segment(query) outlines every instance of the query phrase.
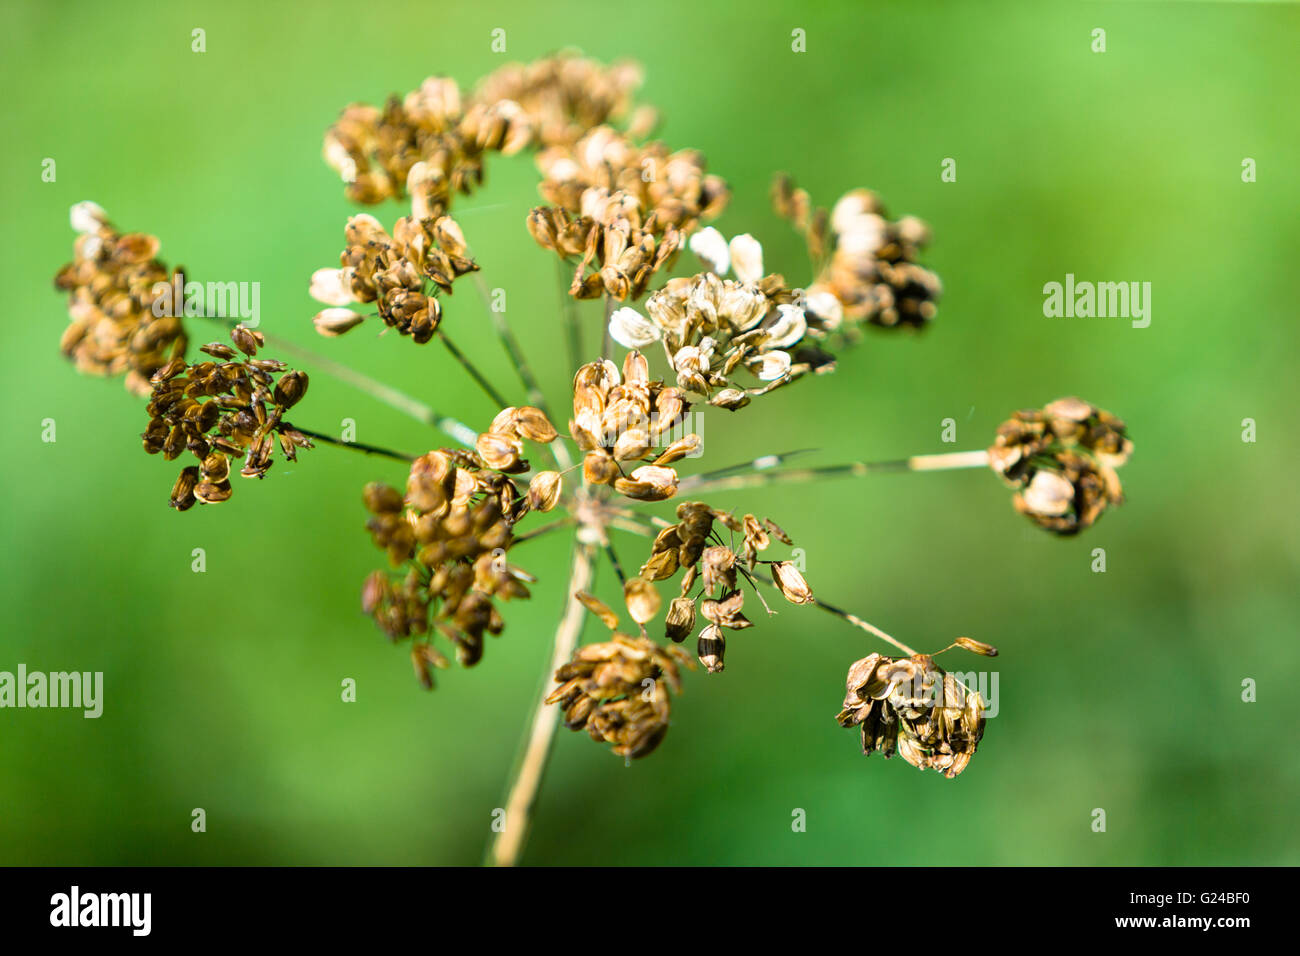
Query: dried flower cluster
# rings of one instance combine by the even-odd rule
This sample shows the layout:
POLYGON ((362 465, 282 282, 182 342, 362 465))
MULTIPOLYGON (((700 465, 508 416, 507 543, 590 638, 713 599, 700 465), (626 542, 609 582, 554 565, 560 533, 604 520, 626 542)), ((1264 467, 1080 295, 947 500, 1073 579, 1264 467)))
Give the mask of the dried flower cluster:
POLYGON ((288 369, 283 361, 255 357, 264 340, 262 333, 240 325, 230 333, 237 350, 221 343, 209 343, 200 348, 214 360, 189 364, 182 358, 175 358, 153 375, 150 399, 146 410, 151 419, 142 437, 145 451, 171 461, 188 450, 200 464, 183 468, 171 494, 170 506, 182 512, 196 503, 221 503, 231 498, 230 459, 245 459, 239 475, 246 478, 263 478, 272 465, 277 444, 287 460, 296 461, 298 448, 313 448, 311 440, 283 419, 284 414, 302 399, 309 383, 305 372, 288 369))
POLYGON ((1043 408, 1018 411, 998 428, 996 442, 989 450, 990 465, 1010 486, 1019 490, 1012 501, 1017 510, 1045 529, 1061 535, 1073 535, 1095 523, 1107 508, 1123 502, 1121 483, 1115 469, 1126 462, 1133 449, 1122 420, 1074 396, 1053 401, 1043 408))
POLYGON ((582 366, 574 377, 573 414, 568 430, 584 455, 583 476, 590 485, 609 485, 618 493, 637 500, 660 501, 675 495, 679 477, 671 464, 698 451, 701 444, 698 434, 686 434, 662 446, 662 439, 683 422, 690 407, 678 389, 650 379, 646 357, 635 351, 626 354, 621 378, 617 366, 607 359, 582 366), (627 462, 648 462, 625 474, 623 464, 627 462))
POLYGON ((810 341, 818 333, 810 329, 804 312, 778 275, 750 284, 743 284, 708 271, 689 278, 673 278, 645 302, 650 321, 626 307, 611 315, 610 330, 614 339, 627 346, 643 346, 661 340, 680 389, 708 397, 709 404, 731 410, 743 407, 756 397, 813 372, 827 372, 834 368, 834 358, 810 341), (764 385, 748 386, 735 375, 742 368, 764 385))
POLYGON ((366 485, 363 502, 373 517, 366 523, 376 546, 386 551, 397 574, 373 571, 363 588, 363 608, 393 641, 413 637, 412 662, 425 687, 432 687, 432 668, 446 666, 446 660, 433 647, 429 635, 431 626, 453 643, 461 665, 472 666, 481 659, 485 634, 499 635, 506 625, 495 602, 530 597, 526 582, 533 579, 507 561, 515 524, 528 510, 527 501, 511 477, 490 467, 474 452, 443 449, 423 455, 412 464, 404 494, 382 482, 366 485))
MULTIPOLYGON (((405 97, 391 96, 382 107, 357 103, 347 106, 326 135, 322 154, 345 182, 349 200, 369 204, 410 195, 416 219, 435 217, 449 210, 455 194, 470 194, 484 179, 486 154, 496 151, 509 156, 531 146, 570 145, 590 128, 624 114, 641 79, 639 68, 627 63, 606 68, 589 59, 563 54, 528 65, 510 64, 487 77, 476 91, 467 96, 450 77, 430 77, 405 97)), ((641 113, 635 126, 643 131, 654 119, 641 113)))
MULTIPOLYGON (((499 409, 511 400, 446 338, 441 298, 478 267, 450 205, 483 183, 486 155, 535 149, 543 204, 526 214, 530 235, 575 271, 561 275, 572 367, 579 364, 583 299, 603 298, 606 349, 574 371, 568 437, 560 436, 545 410, 548 403, 501 313, 492 320, 530 403, 504 406, 482 434, 336 362, 334 374, 465 445, 414 456, 366 445, 356 448, 410 464, 404 491, 373 481, 363 491, 368 531, 391 565, 365 579, 361 607, 393 642, 408 642, 415 675, 428 688, 449 660, 433 643, 441 634, 466 668, 482 660, 486 635, 504 631, 503 604, 528 597, 531 577, 507 559, 521 541, 561 527, 574 533, 575 562, 568 600, 581 602, 614 632, 608 641, 582 646, 577 605, 570 604, 555 635, 556 686, 540 701, 525 759, 545 761, 550 732, 545 704, 563 707, 565 722, 631 760, 652 752, 665 737, 682 667, 695 662, 678 644, 695 635, 697 659, 711 675, 725 670, 726 633, 748 629, 746 589, 772 614, 759 585, 779 591, 790 604, 817 607, 901 649, 906 658, 872 654, 851 665, 839 724, 861 727, 864 752, 899 753, 914 766, 955 777, 969 764, 984 731, 985 702, 923 654, 815 596, 796 562, 762 557, 791 539, 776 523, 690 499, 677 505, 674 523, 638 508, 679 494, 708 496, 735 487, 875 472, 989 466, 1016 491, 1015 508, 1052 533, 1074 535, 1123 498, 1116 470, 1132 452, 1123 421, 1074 397, 1013 415, 991 448, 898 460, 772 471, 781 454, 680 479, 678 462, 702 454, 702 440, 687 418, 699 405, 736 411, 758 396, 837 365, 828 349, 863 340, 862 326, 922 328, 934 317, 941 284, 918 260, 930 230, 913 216, 891 221, 876 194, 857 188, 822 210, 786 176, 773 188, 774 205, 807 241, 811 266, 801 285, 766 269, 762 244, 747 232, 728 238, 706 223, 725 210, 731 193, 698 151, 643 141, 655 121, 652 109, 632 105, 640 70, 562 54, 533 64, 504 66, 469 93, 442 76, 379 106, 350 104, 325 136, 324 153, 356 202, 410 201, 390 232, 370 214, 348 219, 339 267, 315 271, 310 294, 327 307, 313 318, 320 334, 338 336, 372 318, 421 344, 439 338, 499 409), (601 551, 615 572, 637 636, 618 632, 618 616, 586 587, 601 551), (626 577, 611 540, 615 530, 654 539, 636 576, 626 577), (693 275, 672 276, 684 246, 704 265, 693 275), (516 529, 530 512, 563 512, 517 538, 516 529), (548 466, 538 471, 525 456, 526 442, 542 446, 548 466), (663 348, 664 371, 652 372, 647 350, 663 348), (582 483, 565 491, 565 475, 581 467, 582 483), (658 591, 663 581, 678 585, 666 604, 658 591), (664 643, 648 635, 662 613, 664 643), (629 350, 617 363, 609 344, 629 350)), ((98 205, 74 206, 75 261, 58 272, 55 286, 69 293, 72 321, 62 347, 82 371, 126 375, 128 389, 149 395, 145 450, 171 460, 188 450, 199 463, 184 468, 170 498, 177 510, 230 498, 230 461, 243 458, 241 476, 265 476, 277 445, 290 461, 314 439, 339 447, 356 443, 293 427, 284 417, 307 391, 306 374, 257 356, 265 335, 241 326, 190 365, 180 319, 153 314, 155 299, 183 288, 181 269, 169 274, 152 236, 116 233, 98 205)), ((960 637, 952 646, 992 656, 991 646, 960 637)))
MULTIPOLYGON (((842 727, 860 726, 863 754, 879 752, 887 758, 897 753, 918 770, 935 769, 952 779, 967 767, 983 734, 985 704, 978 693, 962 688, 953 676, 937 666, 931 655, 917 654, 900 660, 875 653, 853 663, 848 671, 845 700, 837 719, 842 727)), ((987 654, 997 652, 982 644, 987 654)))
POLYGON ((404 217, 397 220, 391 236, 374 217, 364 214, 350 217, 345 232, 348 245, 341 256, 342 269, 318 269, 312 278, 311 293, 317 300, 332 307, 318 312, 313 321, 318 332, 327 336, 337 336, 359 325, 367 316, 345 307, 353 302, 374 303, 385 325, 423 345, 432 339, 443 316, 438 291, 450 293, 455 279, 479 268, 467 255, 467 246, 459 225, 449 216, 424 218, 404 217))
POLYGON ((773 202, 778 214, 790 220, 805 237, 813 262, 819 264, 819 272, 807 290, 809 310, 828 328, 864 323, 887 327, 923 327, 934 317, 942 285, 937 276, 917 263, 917 256, 930 240, 929 227, 911 215, 891 222, 877 194, 865 189, 854 189, 842 196, 828 215, 824 209, 813 209, 807 191, 795 187, 790 177, 780 176, 773 186, 773 202))
POLYGON ((127 390, 142 397, 150 392, 149 378, 174 357, 185 353, 187 341, 179 316, 154 314, 153 305, 160 295, 159 285, 175 284, 183 288, 181 270, 172 273, 156 258, 160 245, 158 238, 144 233, 120 234, 110 223, 101 207, 91 201, 73 205, 70 216, 73 229, 79 234, 74 246, 75 260, 61 268, 55 278, 55 288, 69 293, 69 313, 72 321, 62 336, 61 351, 84 373, 112 376, 124 373, 127 390))
MULTIPOLYGON (((753 624, 743 613, 744 595, 738 575, 742 575, 757 589, 753 573, 760 562, 758 555, 769 547, 773 538, 788 546, 793 543, 787 534, 768 518, 760 522, 752 513, 738 518, 732 513, 715 509, 702 502, 684 502, 676 508, 677 523, 663 529, 654 540, 648 560, 641 566, 637 581, 654 582, 670 579, 681 572, 680 594, 670 603, 665 622, 665 636, 676 644, 686 639, 695 627, 697 612, 708 622, 699 635, 697 649, 699 659, 710 674, 724 669, 725 630, 744 630, 753 624), (721 525, 732 537, 741 536, 739 550, 723 542, 714 525, 721 525), (698 595, 690 595, 697 582, 702 585, 698 595)), ((791 604, 813 604, 813 594, 796 565, 790 561, 767 561, 775 586, 791 604)), ((638 614, 632 598, 638 591, 626 588, 633 617, 642 625, 655 615, 638 614)))
POLYGON ((661 142, 638 146, 631 139, 607 126, 594 129, 571 147, 556 146, 542 152, 537 159, 544 178, 539 191, 551 205, 534 208, 528 216, 528 229, 538 244, 564 258, 579 257, 569 292, 578 299, 606 296, 618 301, 641 298, 653 274, 672 265, 685 238, 703 221, 717 217, 728 204, 729 190, 720 178, 706 173, 704 157, 693 149, 671 153, 661 142))
POLYGON ((594 741, 610 743, 615 754, 634 760, 652 752, 668 733, 671 701, 669 691, 680 693, 680 667, 692 663, 677 646, 662 647, 648 638, 616 634, 608 641, 579 647, 572 660, 555 671, 555 679, 559 685, 547 698, 547 703, 563 707, 565 726, 573 730, 586 729, 594 741))

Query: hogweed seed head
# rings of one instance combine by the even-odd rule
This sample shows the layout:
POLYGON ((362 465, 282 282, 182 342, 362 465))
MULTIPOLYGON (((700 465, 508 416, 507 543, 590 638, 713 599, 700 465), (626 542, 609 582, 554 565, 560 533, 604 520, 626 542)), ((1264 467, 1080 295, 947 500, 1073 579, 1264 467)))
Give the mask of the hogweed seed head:
POLYGON ((230 459, 243 459, 240 476, 263 478, 271 466, 277 446, 287 460, 296 461, 298 449, 314 447, 310 439, 284 420, 284 414, 301 400, 309 387, 306 372, 288 370, 282 361, 255 358, 264 340, 261 333, 240 325, 231 331, 231 340, 245 357, 237 361, 236 351, 222 343, 209 343, 199 349, 215 360, 190 364, 176 357, 153 374, 147 411, 151 420, 142 436, 145 452, 173 460, 187 450, 201 463, 183 470, 172 491, 169 505, 184 512, 196 503, 215 504, 231 498, 230 459))
POLYGON ((172 272, 156 257, 161 243, 156 237, 142 233, 120 234, 110 223, 102 208, 91 201, 73 205, 69 219, 78 236, 74 244, 74 260, 60 269, 54 280, 55 288, 68 293, 71 323, 62 335, 60 350, 84 373, 109 376, 124 374, 127 389, 135 395, 146 396, 151 390, 149 378, 172 358, 185 355, 187 341, 178 308, 168 308, 156 316, 154 307, 162 294, 182 293, 171 302, 183 300, 184 279, 180 269, 172 272))
POLYGON ((988 449, 990 466, 1010 486, 1018 490, 1012 502, 1017 510, 1046 530, 1062 535, 1073 535, 1091 526, 1106 509, 1124 502, 1122 488, 1116 469, 1127 461, 1133 446, 1122 420, 1074 396, 1053 401, 1043 408, 1018 411, 998 428, 996 442, 988 449))
POLYGON ((836 718, 842 727, 860 726, 863 754, 879 752, 887 758, 897 753, 917 769, 936 769, 950 779, 961 773, 974 755, 983 733, 985 705, 979 694, 962 688, 953 676, 937 666, 930 655, 920 654, 898 659, 874 653, 853 663, 848 670, 843 708, 836 718))

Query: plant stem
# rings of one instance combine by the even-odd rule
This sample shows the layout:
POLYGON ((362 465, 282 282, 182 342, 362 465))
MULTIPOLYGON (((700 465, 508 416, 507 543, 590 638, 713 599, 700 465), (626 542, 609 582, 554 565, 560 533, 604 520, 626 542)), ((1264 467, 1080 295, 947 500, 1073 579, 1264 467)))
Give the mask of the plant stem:
MULTIPOLYGON (((499 311, 493 307, 490 291, 480 271, 476 270, 473 274, 475 285, 482 301, 492 320, 499 340, 527 393, 529 403, 541 410, 549 420, 554 420, 540 386, 528 363, 503 311, 499 311)), ((564 470, 573 464, 563 444, 553 443, 547 446, 547 451, 559 470, 564 470)))
POLYGON ((567 276, 567 260, 561 259, 557 261, 558 288, 561 300, 561 306, 566 319, 567 343, 570 369, 575 370, 583 364, 582 355, 582 336, 578 313, 577 303, 568 293, 569 284, 567 276))
POLYGON ((559 709, 545 702, 552 688, 554 671, 571 658, 586 618, 585 608, 574 595, 589 588, 592 576, 594 547, 588 544, 575 543, 564 612, 554 636, 552 653, 530 724, 523 753, 513 772, 505 805, 504 829, 497 834, 488 850, 487 862, 495 866, 513 866, 518 862, 529 832, 532 814, 560 719, 559 709))
POLYGON ((612 340, 610 328, 610 319, 616 308, 616 300, 607 292, 604 297, 604 313, 602 337, 602 358, 610 360, 612 352, 612 340))
MULTIPOLYGON (((266 341, 278 350, 309 362, 326 374, 354 387, 381 402, 423 423, 437 428, 449 437, 467 447, 473 447, 478 433, 457 419, 442 415, 429 406, 385 384, 332 360, 280 337, 263 332, 266 341)), ((239 321, 217 316, 202 316, 221 322, 229 328, 238 325, 239 321)))
POLYGON ((381 456, 410 463, 415 460, 414 456, 384 448, 363 443, 346 441, 329 435, 284 422, 283 426, 294 430, 310 438, 338 447, 353 449, 368 454, 381 456))
POLYGON ((487 397, 495 404, 498 411, 505 408, 510 404, 488 380, 468 359, 439 326, 437 334, 444 345, 456 360, 479 386, 487 397))
POLYGON ((770 459, 755 459, 754 471, 715 479, 707 475, 690 476, 682 480, 679 486, 679 492, 715 491, 739 489, 781 482, 806 482, 828 477, 855 477, 888 472, 923 472, 984 467, 988 466, 988 454, 985 449, 971 451, 915 456, 905 459, 874 462, 855 462, 829 466, 773 471, 761 470, 771 467, 770 459))

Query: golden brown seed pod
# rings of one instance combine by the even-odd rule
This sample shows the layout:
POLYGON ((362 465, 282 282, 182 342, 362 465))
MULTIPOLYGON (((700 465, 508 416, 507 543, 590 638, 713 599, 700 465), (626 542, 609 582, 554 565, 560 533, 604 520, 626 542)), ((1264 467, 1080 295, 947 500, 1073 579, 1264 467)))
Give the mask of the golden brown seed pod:
POLYGON ((487 467, 502 471, 514 470, 520 463, 521 459, 522 446, 518 439, 512 436, 493 432, 484 432, 477 437, 475 451, 487 467))
POLYGON ((530 482, 528 496, 529 505, 534 510, 541 512, 547 512, 553 509, 558 502, 561 494, 563 481, 560 473, 555 471, 543 471, 536 474, 530 482))
POLYGON ((697 643, 697 655, 701 663, 709 674, 721 673, 724 669, 725 645, 725 637, 719 625, 711 623, 704 628, 699 636, 697 643))
POLYGON ((665 636, 676 643, 681 643, 693 631, 696 618, 696 607, 693 599, 684 596, 680 596, 671 600, 665 623, 665 636))
POLYGON ((639 576, 627 579, 624 586, 624 598, 630 614, 636 623, 643 626, 655 617, 661 606, 660 596, 651 582, 639 576))
POLYGON ((558 436, 558 432, 541 409, 529 406, 524 406, 515 410, 514 422, 520 436, 526 440, 542 444, 547 444, 555 440, 558 436))
POLYGON ((994 657, 998 656, 998 650, 995 646, 963 636, 955 639, 954 645, 983 656, 994 657))
POLYGON ((794 563, 789 561, 774 562, 770 567, 774 583, 786 599, 793 604, 807 604, 814 603, 815 599, 811 589, 794 563))

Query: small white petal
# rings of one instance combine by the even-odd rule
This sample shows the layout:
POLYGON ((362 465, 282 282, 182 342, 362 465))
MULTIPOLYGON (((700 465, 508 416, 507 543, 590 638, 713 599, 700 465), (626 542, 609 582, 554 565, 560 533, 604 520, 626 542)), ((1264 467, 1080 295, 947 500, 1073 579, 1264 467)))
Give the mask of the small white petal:
POLYGON ((72 229, 80 234, 89 234, 96 233, 102 224, 107 221, 106 212, 97 204, 90 201, 85 201, 74 204, 70 209, 70 221, 72 229))
POLYGON ((324 268, 315 271, 311 277, 310 294, 316 301, 333 306, 343 306, 355 301, 351 289, 350 278, 343 269, 324 268))
POLYGON ((783 351, 775 350, 761 353, 758 357, 747 365, 757 378, 763 381, 772 381, 780 378, 789 372, 792 363, 790 355, 783 351))
POLYGON ((610 316, 609 329, 612 338, 625 348, 634 349, 644 348, 659 340, 661 333, 658 327, 635 310, 629 307, 624 307, 617 310, 610 316))
POLYGON ((796 305, 782 304, 777 307, 778 317, 768 330, 769 336, 767 346, 774 349, 785 349, 802 339, 807 331, 807 324, 804 311, 796 305))
POLYGON ((762 246, 751 234, 742 234, 733 238, 729 245, 731 264, 737 279, 743 283, 756 283, 764 276, 762 246))
POLYGON ((725 275, 730 267, 730 255, 726 240, 716 228, 707 227, 689 237, 688 245, 691 251, 714 273, 719 276, 725 275))

